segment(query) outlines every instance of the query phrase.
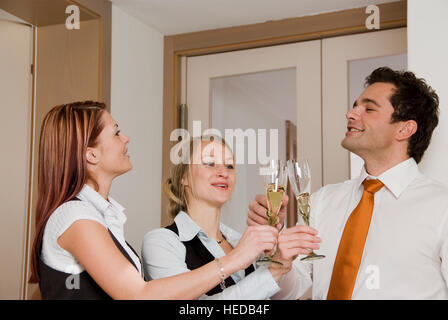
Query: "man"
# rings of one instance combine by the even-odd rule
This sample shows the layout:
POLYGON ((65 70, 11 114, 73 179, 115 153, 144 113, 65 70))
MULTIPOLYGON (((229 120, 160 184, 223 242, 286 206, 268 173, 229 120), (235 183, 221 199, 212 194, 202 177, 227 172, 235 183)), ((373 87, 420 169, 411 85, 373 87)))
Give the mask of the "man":
MULTIPOLYGON (((316 248, 320 239, 322 239, 318 253, 327 257, 312 262, 294 261, 293 270, 280 281, 281 290, 273 299, 298 299, 312 286, 312 299, 448 299, 448 188, 420 173, 417 166, 429 144, 433 130, 438 125, 438 95, 421 79, 417 79, 412 72, 398 72, 385 67, 374 70, 366 80, 367 87, 347 113, 347 132, 341 144, 346 149, 360 156, 366 162, 359 177, 342 183, 325 186, 311 196, 312 225, 320 232, 317 238, 313 229, 302 225, 285 229, 279 237, 279 251, 284 255, 299 255, 300 251, 298 241, 308 239, 311 247, 316 248)), ((266 198, 259 194, 249 206, 248 225, 265 224, 266 198)), ((279 220, 284 221, 285 211, 283 206, 279 220)))

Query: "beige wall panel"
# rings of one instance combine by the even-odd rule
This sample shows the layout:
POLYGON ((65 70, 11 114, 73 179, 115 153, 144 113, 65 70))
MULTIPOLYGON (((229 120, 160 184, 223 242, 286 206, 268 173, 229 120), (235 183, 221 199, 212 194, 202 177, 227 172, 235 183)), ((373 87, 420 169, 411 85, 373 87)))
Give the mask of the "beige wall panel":
POLYGON ((12 22, 0 21, 0 95, 1 99, 0 108, 1 113, 0 122, 0 136, 3 137, 0 161, 0 253, 2 260, 0 267, 0 299, 20 299, 22 287, 22 277, 24 265, 24 257, 28 190, 29 183, 28 178, 31 120, 32 76, 30 70, 32 59, 32 50, 33 38, 32 27, 12 22))

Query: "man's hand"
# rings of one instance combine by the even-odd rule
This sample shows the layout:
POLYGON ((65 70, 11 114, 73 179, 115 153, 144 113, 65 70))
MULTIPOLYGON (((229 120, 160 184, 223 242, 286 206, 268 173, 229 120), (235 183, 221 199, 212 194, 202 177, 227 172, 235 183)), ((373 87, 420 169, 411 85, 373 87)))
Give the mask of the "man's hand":
POLYGON ((321 238, 317 236, 317 230, 311 227, 303 225, 299 225, 284 229, 278 238, 278 245, 277 250, 273 258, 274 261, 279 261, 283 265, 273 264, 268 268, 276 281, 291 270, 292 266, 292 262, 296 259, 299 254, 309 254, 313 249, 316 250, 320 249, 321 238))
MULTIPOLYGON (((256 195, 255 199, 249 205, 249 209, 247 223, 248 226, 266 225, 268 224, 267 209, 267 199, 265 195, 256 195)), ((286 215, 286 207, 289 199, 286 193, 283 198, 282 205, 278 215, 278 222, 276 226, 277 229, 280 230, 283 228, 284 222, 286 215)))
POLYGON ((308 254, 313 250, 317 250, 320 248, 321 238, 317 236, 318 232, 317 230, 311 227, 303 225, 297 225, 286 229, 282 231, 278 238, 278 247, 277 254, 279 254, 280 259, 290 261, 294 260, 300 253, 304 255, 308 254))

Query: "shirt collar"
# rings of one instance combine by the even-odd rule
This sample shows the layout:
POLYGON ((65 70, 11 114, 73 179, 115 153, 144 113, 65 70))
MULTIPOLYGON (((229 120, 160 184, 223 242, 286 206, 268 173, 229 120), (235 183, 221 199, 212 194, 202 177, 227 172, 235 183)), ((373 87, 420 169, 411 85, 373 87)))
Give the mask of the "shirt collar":
POLYGON ((412 181, 416 178, 419 173, 419 170, 417 164, 413 158, 409 158, 386 171, 379 176, 375 177, 370 175, 366 172, 365 166, 363 166, 361 173, 356 184, 360 187, 362 183, 366 179, 379 179, 393 194, 397 199, 401 194, 412 181))
MULTIPOLYGON (((208 238, 206 234, 188 214, 184 211, 180 211, 175 218, 174 221, 176 224, 180 241, 189 241, 193 239, 197 235, 199 235, 208 238)), ((233 244, 235 236, 233 230, 222 223, 220 223, 220 229, 229 242, 229 243, 233 244)))
POLYGON ((108 197, 110 204, 111 204, 115 207, 120 211, 124 211, 126 209, 114 199, 110 196, 108 197))
POLYGON ((113 215, 112 210, 107 210, 114 207, 121 212, 123 212, 125 208, 122 206, 112 198, 110 196, 108 197, 109 201, 105 200, 102 196, 91 187, 85 184, 81 191, 77 196, 79 198, 90 203, 100 212, 104 215, 113 215))
POLYGON ((174 220, 176 224, 180 241, 189 241, 193 239, 201 230, 201 229, 191 218, 188 214, 183 211, 180 211, 177 215, 174 220))

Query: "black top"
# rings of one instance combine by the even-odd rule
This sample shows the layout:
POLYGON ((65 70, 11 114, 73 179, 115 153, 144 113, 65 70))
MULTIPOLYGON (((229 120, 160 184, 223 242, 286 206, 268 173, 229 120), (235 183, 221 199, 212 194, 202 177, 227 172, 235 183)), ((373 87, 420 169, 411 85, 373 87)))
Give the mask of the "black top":
MULTIPOLYGON (((197 235, 190 241, 182 241, 186 249, 186 256, 185 261, 187 265, 188 269, 193 270, 202 266, 216 259, 215 258, 202 243, 197 235)), ((205 294, 209 296, 222 292, 220 285, 218 285, 212 289, 205 294)), ((177 226, 175 222, 167 227, 166 228, 172 231, 177 235, 179 235, 177 226)), ((225 284, 227 288, 235 284, 234 280, 230 276, 225 279, 225 284)), ((248 275, 256 269, 251 265, 245 269, 245 275, 248 275)))

